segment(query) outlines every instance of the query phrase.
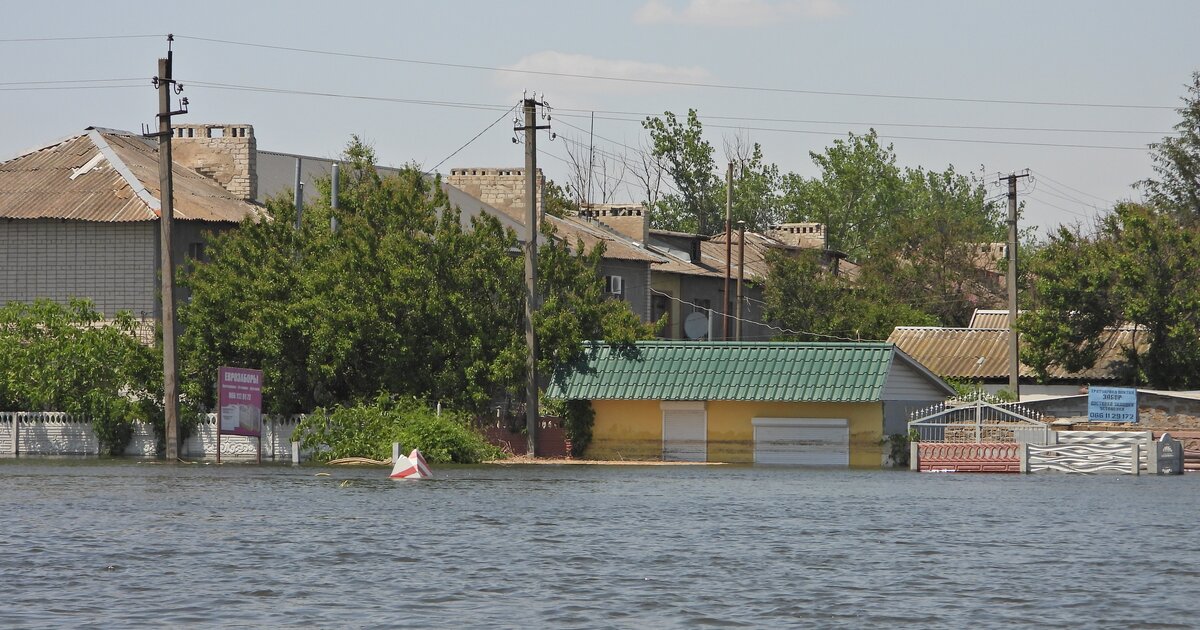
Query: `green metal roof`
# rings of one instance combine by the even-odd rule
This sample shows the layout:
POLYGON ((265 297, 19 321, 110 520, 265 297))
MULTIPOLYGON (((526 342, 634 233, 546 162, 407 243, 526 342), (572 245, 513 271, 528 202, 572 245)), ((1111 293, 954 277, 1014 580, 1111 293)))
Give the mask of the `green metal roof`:
POLYGON ((613 348, 601 342, 589 342, 584 364, 556 373, 547 392, 547 397, 569 399, 777 401, 784 402, 878 402, 895 353, 894 345, 886 343, 783 343, 649 341, 636 343, 634 348, 613 348))

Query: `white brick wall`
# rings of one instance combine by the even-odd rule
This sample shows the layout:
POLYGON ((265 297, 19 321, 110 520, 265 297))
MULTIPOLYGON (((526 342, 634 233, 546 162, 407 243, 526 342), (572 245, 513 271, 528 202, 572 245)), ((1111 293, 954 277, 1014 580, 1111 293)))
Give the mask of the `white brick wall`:
POLYGON ((156 310, 156 222, 106 223, 48 219, 20 220, 0 220, 0 306, 12 301, 30 302, 37 298, 47 298, 65 303, 70 297, 85 297, 93 300, 98 310, 108 317, 120 310, 129 310, 137 317, 153 318, 156 310))

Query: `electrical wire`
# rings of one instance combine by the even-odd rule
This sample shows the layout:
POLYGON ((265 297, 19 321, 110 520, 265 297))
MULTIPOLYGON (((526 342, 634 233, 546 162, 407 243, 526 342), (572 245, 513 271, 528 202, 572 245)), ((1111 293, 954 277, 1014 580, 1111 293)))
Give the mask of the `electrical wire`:
POLYGON ((440 166, 463 150, 506 117, 517 107, 515 105, 506 111, 498 118, 445 158, 440 161, 424 174, 429 175, 436 171, 440 166))
MULTIPOLYGON (((804 335, 841 341, 854 342, 871 341, 860 338, 852 338, 806 331, 793 330, 745 318, 739 318, 733 315, 720 314, 721 317, 726 317, 730 320, 760 326, 783 334, 804 335)), ((691 306, 698 310, 708 311, 713 316, 717 315, 716 309, 701 306, 696 304, 650 287, 649 291, 653 294, 660 295, 679 303, 691 306)), ((746 295, 742 299, 751 300, 746 295)))
MULTIPOLYGON (((841 121, 757 117, 702 114, 697 113, 697 118, 703 121, 707 119, 779 123, 841 125, 864 127, 898 127, 970 130, 1075 133, 1149 135, 1163 136, 1178 133, 1172 130, 1162 131, 1037 127, 1021 127, 982 125, 967 125, 841 121)), ((662 116, 664 113, 654 113, 568 108, 556 108, 557 115, 578 118, 588 117, 591 113, 613 115, 597 117, 602 120, 641 122, 648 118, 662 116), (639 116, 635 119, 611 117, 613 116, 639 116)))
POLYGON ((63 41, 113 40, 126 39, 165 38, 167 34, 143 34, 141 35, 120 35, 96 36, 45 37, 13 38, 0 39, 0 43, 52 42, 63 41))
POLYGON ((1124 109, 1163 109, 1176 110, 1176 106, 1046 101, 905 95, 862 92, 849 92, 697 82, 693 81, 675 81, 547 71, 529 70, 472 64, 444 62, 288 46, 177 34, 176 39, 197 41, 272 50, 368 60, 461 69, 466 69, 529 75, 628 83, 760 92, 864 98, 991 104, 1124 109))

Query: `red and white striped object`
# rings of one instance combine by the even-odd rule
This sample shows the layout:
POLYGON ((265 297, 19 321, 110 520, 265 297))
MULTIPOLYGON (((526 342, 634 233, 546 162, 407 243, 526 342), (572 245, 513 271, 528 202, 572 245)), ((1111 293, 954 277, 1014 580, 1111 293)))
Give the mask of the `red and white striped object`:
POLYGON ((413 479, 432 478, 432 473, 426 461, 418 449, 414 449, 407 457, 402 455, 398 457, 394 465, 390 478, 397 479, 413 479))

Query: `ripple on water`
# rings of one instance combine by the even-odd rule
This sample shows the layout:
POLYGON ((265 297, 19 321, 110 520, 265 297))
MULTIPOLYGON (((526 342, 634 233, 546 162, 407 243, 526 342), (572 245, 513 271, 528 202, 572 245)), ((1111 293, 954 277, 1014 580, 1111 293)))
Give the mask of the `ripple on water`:
POLYGON ((5 597, 0 626, 68 625, 81 610, 97 626, 149 625, 356 626, 406 621, 425 626, 680 627, 930 627, 1091 625, 1185 627, 1192 618, 1190 594, 1200 590, 1200 553, 1191 540, 1200 475, 1175 478, 937 476, 885 471, 654 467, 441 467, 437 483, 394 484, 374 470, 337 470, 331 478, 312 478, 312 468, 141 466, 125 462, 58 462, 0 461, 0 528, 8 545, 0 561, 5 597))

